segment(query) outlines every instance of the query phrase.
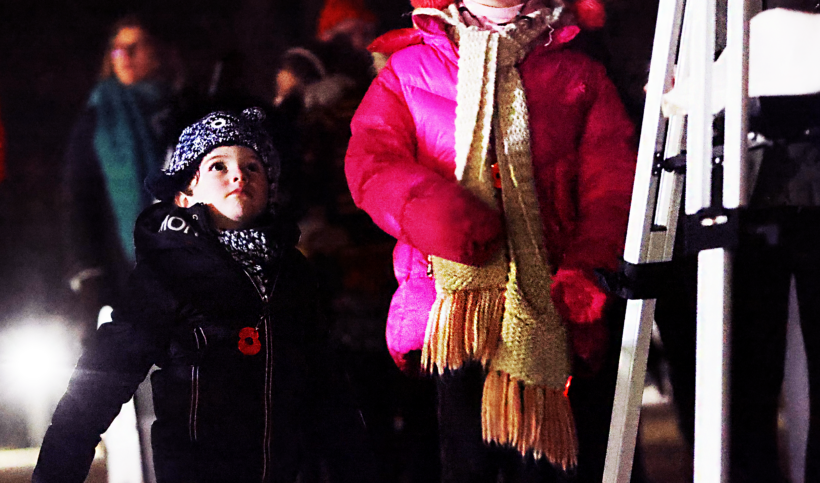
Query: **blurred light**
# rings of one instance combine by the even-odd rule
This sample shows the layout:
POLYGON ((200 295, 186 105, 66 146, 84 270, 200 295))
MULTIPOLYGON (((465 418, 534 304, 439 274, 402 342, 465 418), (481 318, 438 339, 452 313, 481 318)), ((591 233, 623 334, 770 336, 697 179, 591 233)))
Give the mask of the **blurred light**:
POLYGON ((47 322, 27 321, 12 325, 9 329, 0 334, 0 367, 6 388, 15 393, 19 393, 27 398, 48 398, 62 393, 65 389, 72 370, 79 353, 79 342, 77 336, 69 331, 66 323, 52 320, 47 322))
POLYGON ((97 325, 98 328, 104 324, 112 321, 113 308, 108 305, 104 305, 100 310, 98 314, 97 325))
POLYGON ((51 419, 51 415, 60 397, 64 393, 80 351, 80 341, 77 333, 71 331, 67 322, 61 319, 47 316, 29 316, 0 332, 0 386, 9 397, 9 402, 15 401, 21 405, 26 417, 26 424, 28 435, 28 445, 34 447, 40 444, 51 419))

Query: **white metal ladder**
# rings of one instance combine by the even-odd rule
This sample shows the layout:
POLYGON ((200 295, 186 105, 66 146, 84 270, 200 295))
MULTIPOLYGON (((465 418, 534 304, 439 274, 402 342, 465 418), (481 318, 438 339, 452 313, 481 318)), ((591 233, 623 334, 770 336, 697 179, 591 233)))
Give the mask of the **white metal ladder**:
MULTIPOLYGON (((712 132, 712 66, 715 50, 715 0, 661 0, 659 6, 624 257, 625 264, 637 267, 671 261, 683 187, 683 175, 662 168, 663 161, 681 154, 684 141, 686 146, 686 214, 695 216, 710 238, 713 229, 717 240, 736 219, 737 210, 746 204, 746 171, 749 0, 728 0, 727 27, 727 45, 737 46, 729 59, 723 147, 721 156, 713 157, 712 132), (690 109, 687 116, 674 116, 667 120, 661 116, 662 97, 676 78, 690 78, 690 109), (722 191, 712 194, 712 175, 716 166, 723 170, 722 191)), ((694 482, 727 482, 728 363, 730 316, 731 249, 718 243, 698 252, 698 281, 694 482)), ((603 483, 622 483, 630 481, 656 299, 645 297, 628 300, 603 483)))

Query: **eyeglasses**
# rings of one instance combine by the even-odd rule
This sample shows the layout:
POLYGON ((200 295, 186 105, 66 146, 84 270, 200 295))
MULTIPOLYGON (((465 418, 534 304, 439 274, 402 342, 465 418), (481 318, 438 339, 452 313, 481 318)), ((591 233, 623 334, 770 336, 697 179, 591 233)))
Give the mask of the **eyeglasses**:
POLYGON ((114 58, 127 56, 129 57, 133 57, 138 49, 144 46, 144 41, 137 41, 126 44, 121 44, 115 43, 112 47, 111 54, 114 58))

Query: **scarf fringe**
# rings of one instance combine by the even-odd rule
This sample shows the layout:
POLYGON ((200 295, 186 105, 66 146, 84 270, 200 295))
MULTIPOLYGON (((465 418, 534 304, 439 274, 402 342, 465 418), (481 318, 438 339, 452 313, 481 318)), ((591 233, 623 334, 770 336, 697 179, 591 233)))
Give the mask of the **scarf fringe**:
POLYGON ((453 292, 438 296, 431 310, 426 330, 425 343, 422 352, 422 365, 431 374, 437 367, 440 372, 446 369, 454 370, 460 368, 466 361, 477 360, 486 365, 495 353, 501 333, 501 324, 504 310, 505 296, 504 287, 475 290, 468 290, 453 292))
POLYGON ((566 470, 577 465, 577 442, 573 414, 565 391, 548 387, 525 384, 502 371, 490 371, 485 380, 482 404, 482 429, 485 442, 514 447, 524 456, 530 451, 536 459, 545 457, 552 463, 566 470))

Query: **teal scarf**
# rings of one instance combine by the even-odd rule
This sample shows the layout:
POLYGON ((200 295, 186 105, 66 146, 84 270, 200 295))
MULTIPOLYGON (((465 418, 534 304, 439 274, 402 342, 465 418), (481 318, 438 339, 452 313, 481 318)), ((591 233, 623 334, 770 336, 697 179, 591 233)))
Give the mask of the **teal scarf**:
POLYGON ((89 104, 96 112, 96 129, 94 137, 94 147, 103 172, 110 201, 116 220, 118 234, 126 257, 133 262, 135 258, 133 232, 135 221, 140 212, 153 201, 150 196, 143 188, 143 181, 148 174, 161 168, 163 161, 162 151, 150 126, 151 118, 161 109, 167 105, 165 92, 158 84, 145 82, 126 87, 115 79, 111 78, 100 82, 91 93, 89 104))

